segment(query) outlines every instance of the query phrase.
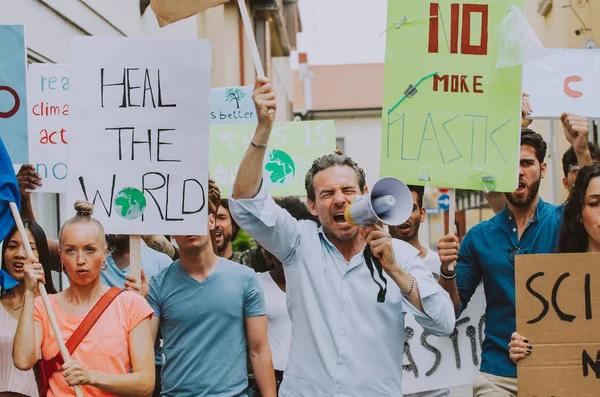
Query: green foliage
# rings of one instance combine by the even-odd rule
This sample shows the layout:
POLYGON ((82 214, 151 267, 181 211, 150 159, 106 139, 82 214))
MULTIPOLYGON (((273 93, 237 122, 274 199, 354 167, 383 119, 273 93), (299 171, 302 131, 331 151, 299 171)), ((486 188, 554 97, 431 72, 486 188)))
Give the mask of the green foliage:
POLYGON ((245 251, 257 245, 255 242, 247 233, 242 230, 240 230, 234 241, 232 243, 233 251, 238 252, 245 251))

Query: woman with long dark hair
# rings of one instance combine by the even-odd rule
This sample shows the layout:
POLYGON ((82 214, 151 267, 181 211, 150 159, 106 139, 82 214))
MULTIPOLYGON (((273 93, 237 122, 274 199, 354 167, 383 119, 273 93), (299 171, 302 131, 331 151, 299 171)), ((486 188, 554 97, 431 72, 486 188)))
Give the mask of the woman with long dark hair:
MULTIPOLYGON (((571 195, 566 203, 560 234, 558 249, 559 253, 569 253, 600 252, 600 164, 595 164, 581 169, 576 179, 571 195)), ((515 332, 512 336, 510 344, 510 357, 515 363, 528 356, 532 353, 532 347, 526 338, 515 332)))
POLYGON ((600 231, 598 230, 600 214, 600 164, 595 164, 591 166, 585 167, 579 171, 571 196, 566 203, 563 221, 560 233, 560 237, 558 249, 560 253, 600 252, 600 231))
MULTIPOLYGON (((24 302, 25 285, 24 280, 24 267, 28 262, 27 254, 17 228, 15 226, 9 233, 2 246, 1 268, 11 276, 18 284, 0 285, 1 291, 0 300, 2 304, 0 311, 0 395, 15 396, 26 396, 37 397, 37 389, 34 376, 32 371, 20 371, 13 365, 12 354, 13 342, 18 322, 24 302)), ((46 287, 48 293, 56 293, 53 284, 49 264, 49 251, 46 236, 41 226, 34 221, 26 221, 24 225, 34 255, 43 266, 47 282, 46 287)))

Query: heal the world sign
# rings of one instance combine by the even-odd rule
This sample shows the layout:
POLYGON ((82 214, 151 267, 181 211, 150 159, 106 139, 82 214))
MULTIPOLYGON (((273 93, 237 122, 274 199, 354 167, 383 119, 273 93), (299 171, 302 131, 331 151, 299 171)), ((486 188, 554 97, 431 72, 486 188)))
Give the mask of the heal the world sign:
POLYGON ((210 45, 208 41, 188 39, 78 38, 73 40, 71 51, 71 100, 70 127, 78 133, 71 135, 68 150, 69 159, 68 202, 72 203, 77 199, 87 199, 95 204, 95 217, 103 223, 108 234, 169 234, 174 235, 207 234, 207 202, 210 71, 210 45))

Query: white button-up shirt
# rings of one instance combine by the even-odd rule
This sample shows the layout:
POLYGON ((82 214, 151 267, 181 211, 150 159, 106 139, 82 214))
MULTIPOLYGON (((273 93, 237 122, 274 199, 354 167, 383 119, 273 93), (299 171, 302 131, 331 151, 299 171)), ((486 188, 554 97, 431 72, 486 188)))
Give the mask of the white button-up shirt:
POLYGON ((392 239, 397 262, 415 278, 425 313, 418 310, 404 298, 395 282, 388 277, 387 295, 384 303, 377 303, 378 287, 372 279, 361 252, 347 262, 340 252, 326 237, 321 227, 311 221, 297 221, 286 211, 277 205, 262 186, 255 199, 230 200, 230 211, 237 224, 281 261, 285 268, 287 304, 292 322, 292 334, 289 359, 279 395, 283 397, 314 397, 337 396, 370 397, 402 396, 402 367, 404 348, 404 314, 411 311, 422 326, 436 335, 447 336, 453 331, 455 323, 454 309, 449 296, 438 284, 418 256, 418 250, 403 241, 392 239))

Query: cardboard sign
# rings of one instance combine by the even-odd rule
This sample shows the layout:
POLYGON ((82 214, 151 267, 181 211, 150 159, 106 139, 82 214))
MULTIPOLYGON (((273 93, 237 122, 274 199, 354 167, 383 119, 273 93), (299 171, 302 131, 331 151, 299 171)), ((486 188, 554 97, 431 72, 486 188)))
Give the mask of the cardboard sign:
POLYGON ((218 6, 225 3, 230 0, 179 0, 175 1, 171 0, 151 0, 151 6, 157 18, 160 27, 162 27, 194 15, 207 9, 218 6))
POLYGON ((426 331, 418 324, 413 316, 408 313, 405 317, 405 352, 403 364, 403 390, 405 394, 452 387, 474 383, 479 370, 481 351, 484 335, 485 310, 486 304, 485 296, 482 283, 476 290, 468 306, 456 323, 455 329, 452 335, 444 338, 435 336, 426 331))
POLYGON ((0 135, 14 164, 21 164, 28 163, 27 103, 26 92, 26 50, 23 25, 0 25, 0 41, 1 45, 0 56, 0 135))
POLYGON ((388 2, 385 78, 382 130, 381 176, 397 176, 406 183, 441 187, 480 190, 487 186, 488 190, 514 191, 517 184, 521 107, 521 66, 496 69, 499 25, 512 4, 524 9, 524 0, 499 0, 482 3, 462 0, 440 0, 436 1, 406 0, 388 2))
POLYGON ((530 118, 559 118, 563 112, 573 113, 590 118, 600 118, 600 49, 548 49, 549 56, 526 63, 523 67, 523 90, 530 95, 530 100, 533 110, 530 118))
POLYGON ((517 332, 526 337, 532 345, 532 354, 518 363, 518 375, 519 397, 587 397, 598 396, 600 389, 600 317, 597 312, 600 308, 600 254, 594 253, 578 254, 530 255, 516 255, 516 315, 517 332))
MULTIPOLYGON (((297 122, 275 123, 270 138, 269 145, 266 151, 264 163, 263 182, 272 196, 306 196, 306 190, 304 185, 305 175, 315 158, 331 153, 335 150, 335 125, 333 121, 313 121, 309 122, 297 122)), ((229 197, 236 177, 239 165, 248 147, 256 129, 256 124, 244 124, 242 125, 215 125, 211 126, 210 146, 211 150, 210 161, 210 174, 220 188, 222 197, 229 197)))
POLYGON ((78 199, 87 199, 95 204, 95 217, 103 223, 108 234, 148 234, 197 235, 207 233, 207 219, 210 57, 210 43, 204 40, 175 39, 87 38, 73 39, 71 50, 71 98, 70 129, 78 132, 70 135, 68 149, 70 175, 68 179, 68 202, 72 203, 78 199))
POLYGON ((252 96, 253 86, 245 86, 243 87, 217 88, 211 89, 210 100, 211 118, 210 116, 211 124, 240 124, 257 123, 258 121, 252 96))
POLYGON ((32 164, 36 167, 36 171, 43 179, 43 186, 37 188, 36 192, 66 193, 68 169, 67 164, 67 146, 69 139, 69 132, 67 128, 67 118, 69 114, 69 104, 68 95, 70 87, 68 65, 46 64, 31 64, 27 75, 28 83, 27 90, 29 113, 28 111, 29 129, 29 157, 32 164))

